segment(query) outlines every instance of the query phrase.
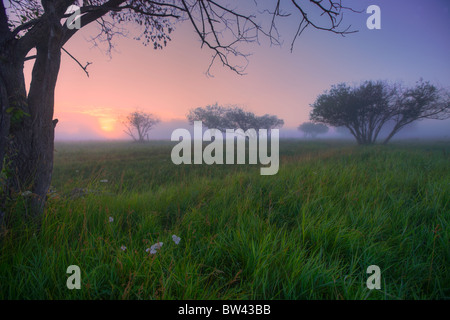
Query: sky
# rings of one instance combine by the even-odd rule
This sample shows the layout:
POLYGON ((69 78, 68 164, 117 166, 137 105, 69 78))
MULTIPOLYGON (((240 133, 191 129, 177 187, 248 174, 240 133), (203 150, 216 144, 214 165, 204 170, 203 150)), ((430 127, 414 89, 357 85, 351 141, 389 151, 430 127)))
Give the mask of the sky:
MULTIPOLYGON (((211 60, 212 52, 203 47, 189 22, 176 24, 172 39, 164 50, 156 50, 131 38, 117 38, 111 57, 90 42, 89 38, 97 33, 95 24, 82 28, 64 47, 83 64, 93 62, 88 68, 89 77, 64 51, 55 96, 55 118, 59 119, 56 131, 56 140, 78 140, 127 139, 120 118, 137 109, 157 115, 162 121, 151 134, 155 139, 170 139, 170 132, 178 127, 187 125, 186 116, 190 109, 217 103, 221 105, 238 105, 258 115, 274 114, 285 121, 284 132, 295 135, 295 127, 309 119, 310 106, 319 95, 333 84, 344 82, 355 85, 365 80, 377 80, 400 81, 406 85, 413 85, 420 77, 444 88, 450 88, 450 0, 350 0, 343 3, 364 13, 345 13, 342 24, 359 32, 343 36, 309 28, 296 40, 292 53, 290 47, 297 26, 295 16, 279 22, 282 46, 270 46, 267 39, 261 38, 260 44, 248 44, 240 47, 243 52, 251 54, 245 75, 239 75, 216 63, 211 70, 213 77, 207 77, 206 72, 211 60), (369 5, 378 5, 381 10, 381 30, 369 30, 365 24, 370 15, 365 12, 369 5)), ((447 121, 435 125, 445 134, 450 134, 447 121)), ((26 78, 29 82, 32 65, 31 61, 25 64, 26 78)))

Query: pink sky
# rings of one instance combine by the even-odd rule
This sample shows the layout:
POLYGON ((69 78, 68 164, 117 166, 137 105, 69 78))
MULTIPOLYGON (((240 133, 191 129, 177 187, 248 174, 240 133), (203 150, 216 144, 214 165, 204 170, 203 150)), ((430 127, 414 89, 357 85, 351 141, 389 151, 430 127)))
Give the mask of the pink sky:
MULTIPOLYGON (((252 53, 245 76, 240 76, 216 63, 212 70, 214 78, 205 76, 212 53, 206 49, 200 49, 200 42, 188 23, 177 24, 172 40, 164 50, 154 50, 152 46, 146 47, 136 40, 124 38, 116 40, 117 45, 111 59, 85 39, 95 34, 95 24, 78 32, 65 48, 82 63, 93 62, 88 68, 89 78, 73 60, 64 53, 56 90, 55 117, 60 120, 56 129, 57 138, 92 139, 104 138, 113 139, 126 137, 118 118, 136 109, 156 114, 164 121, 183 120, 190 109, 215 103, 224 104, 237 104, 259 115, 267 113, 274 114, 283 119, 287 128, 294 128, 308 119, 311 104, 317 96, 333 84, 340 82, 356 83, 369 79, 401 80, 410 85, 420 77, 446 87, 450 86, 450 51, 448 41, 449 20, 448 1, 431 0, 428 7, 422 8, 419 1, 396 1, 395 5, 386 0, 355 1, 357 8, 365 8, 371 4, 379 4, 382 10, 382 30, 367 30, 366 25, 367 14, 352 15, 348 20, 360 33, 344 37, 308 29, 297 41, 293 54, 289 49, 295 26, 288 23, 280 26, 285 42, 282 47, 270 47, 263 39, 261 44, 242 47, 242 51, 252 53), (425 24, 415 24, 419 17, 425 24)), ((33 62, 26 62, 26 67, 29 73, 33 62)))

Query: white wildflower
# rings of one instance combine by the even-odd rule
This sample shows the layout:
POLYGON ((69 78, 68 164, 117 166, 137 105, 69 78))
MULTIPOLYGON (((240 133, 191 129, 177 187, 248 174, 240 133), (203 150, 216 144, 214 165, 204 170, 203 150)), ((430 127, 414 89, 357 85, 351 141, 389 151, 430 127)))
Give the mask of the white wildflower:
POLYGON ((178 245, 181 239, 181 238, 175 235, 172 235, 172 238, 176 245, 177 244, 178 245))
POLYGON ((106 183, 109 181, 106 179, 104 179, 99 181, 102 183, 106 183))
POLYGON ((32 192, 30 191, 26 191, 22 193, 22 195, 23 197, 27 197, 32 195, 32 192))
POLYGON ((109 222, 112 223, 114 220, 114 218, 110 216, 109 218, 109 222))
POLYGON ((158 249, 159 249, 163 246, 163 242, 159 242, 155 244, 151 246, 152 247, 146 249, 146 252, 150 252, 150 254, 156 254, 158 249))
POLYGON ((122 245, 121 248, 121 250, 125 251, 127 249, 126 246, 122 245))

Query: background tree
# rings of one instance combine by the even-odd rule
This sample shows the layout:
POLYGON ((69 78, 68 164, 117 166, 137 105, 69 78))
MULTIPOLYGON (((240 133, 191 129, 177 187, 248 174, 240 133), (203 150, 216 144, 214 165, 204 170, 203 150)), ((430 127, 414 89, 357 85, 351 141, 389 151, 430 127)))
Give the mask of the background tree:
POLYGON ((382 127, 389 118, 388 106, 394 96, 395 90, 391 89, 386 83, 379 81, 375 82, 371 81, 367 81, 358 87, 351 87, 343 83, 333 86, 330 90, 319 96, 312 106, 313 109, 310 115, 311 120, 337 127, 342 126, 346 127, 355 138, 359 144, 370 144, 375 142, 382 127))
POLYGON ((270 131, 271 129, 280 128, 284 125, 284 121, 283 119, 279 119, 276 115, 272 115, 266 114, 265 115, 258 117, 258 124, 257 128, 259 128, 266 129, 270 131))
POLYGON ((127 116, 126 119, 122 121, 123 124, 126 128, 125 132, 137 142, 143 142, 149 139, 149 132, 154 126, 160 122, 160 119, 150 113, 146 113, 141 111, 134 111, 127 116))
POLYGON ((328 126, 325 125, 320 123, 306 122, 304 122, 297 128, 304 133, 305 137, 311 136, 309 137, 315 138, 320 134, 324 134, 328 132, 329 130, 328 126))
POLYGON ((414 121, 427 118, 432 119, 446 119, 449 115, 449 101, 448 94, 443 90, 439 90, 434 86, 427 82, 420 80, 414 88, 403 89, 399 84, 390 85, 383 81, 367 81, 358 87, 351 87, 343 83, 334 86, 328 91, 320 95, 311 106, 313 109, 310 115, 311 120, 337 127, 346 127, 360 144, 371 144, 375 143, 382 128, 388 123, 393 121, 395 125, 384 141, 385 144, 404 126, 414 121))
POLYGON ((415 121, 425 119, 432 119, 443 120, 450 117, 450 96, 449 92, 439 88, 421 79, 417 82, 415 87, 411 88, 400 88, 397 97, 397 99, 391 108, 391 115, 390 119, 394 125, 390 132, 384 140, 384 144, 388 143, 392 137, 407 125, 415 121))
POLYGON ((225 118, 226 123, 227 121, 228 128, 233 129, 241 129, 245 131, 252 128, 257 130, 260 129, 264 129, 268 130, 269 135, 271 129, 279 128, 284 125, 284 120, 280 119, 275 115, 266 114, 262 116, 256 116, 254 113, 246 111, 239 107, 235 107, 230 108, 227 113, 226 111, 225 118))
POLYGON ((259 129, 259 124, 258 117, 254 113, 246 111, 239 107, 235 106, 228 109, 224 116, 224 120, 227 125, 227 129, 241 129, 246 132, 248 129, 259 129))
POLYGON ((249 129, 266 129, 269 131, 272 129, 282 127, 284 123, 284 121, 276 116, 266 114, 262 116, 257 116, 253 113, 236 106, 228 107, 218 106, 216 103, 215 105, 203 107, 199 107, 191 110, 187 116, 188 121, 192 124, 196 121, 201 121, 207 127, 211 129, 217 129, 223 131, 227 129, 241 129, 246 132, 249 129))
POLYGON ((217 103, 213 105, 209 105, 205 107, 200 107, 190 110, 187 116, 187 119, 191 125, 196 121, 202 121, 203 125, 211 129, 216 129, 224 131, 229 127, 228 121, 226 117, 226 113, 229 112, 230 108, 219 106, 217 103))
MULTIPOLYGON (((213 52, 210 68, 216 61, 238 73, 243 73, 248 56, 237 49, 240 43, 257 42, 259 35, 267 36, 273 44, 279 44, 277 21, 291 14, 298 14, 298 27, 294 32, 293 42, 307 26, 343 35, 352 32, 340 26, 343 11, 350 10, 339 1, 309 1, 307 5, 295 0, 281 4, 281 0, 263 3, 253 10, 269 17, 265 28, 256 15, 248 14, 248 5, 234 4, 232 8, 219 0, 85 0, 81 1, 69 0, 0 0, 0 100, 2 104, 0 111, 0 164, 7 163, 12 175, 2 187, 0 203, 5 203, 8 198, 24 190, 31 190, 34 195, 31 199, 31 210, 35 215, 42 212, 53 171, 54 128, 56 123, 53 119, 55 89, 63 51, 68 53, 63 47, 78 31, 93 22, 97 22, 100 32, 92 38, 94 42, 105 41, 108 53, 112 50, 114 37, 126 35, 125 28, 137 33, 135 39, 142 39, 145 45, 150 44, 156 49, 164 47, 170 39, 174 24, 179 21, 188 21, 199 38, 202 45, 213 52), (24 62, 28 60, 34 61, 30 85, 27 93, 24 77, 24 62), (73 15, 66 10, 73 4, 80 6, 79 15, 76 19, 68 19, 73 15)), ((85 72, 87 67, 77 61, 85 72)))

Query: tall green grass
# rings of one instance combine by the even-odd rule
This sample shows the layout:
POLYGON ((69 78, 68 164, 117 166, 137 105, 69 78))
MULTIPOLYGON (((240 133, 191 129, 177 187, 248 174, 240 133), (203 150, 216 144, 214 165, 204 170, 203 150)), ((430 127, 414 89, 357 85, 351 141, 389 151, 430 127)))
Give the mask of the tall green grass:
POLYGON ((408 143, 385 146, 359 147, 340 141, 305 142, 281 141, 280 171, 275 176, 260 176, 259 165, 173 165, 170 159, 171 143, 156 142, 142 145, 127 143, 61 143, 56 146, 53 186, 57 193, 50 197, 41 225, 22 219, 20 200, 15 204, 15 217, 3 231, 0 240, 0 299, 437 299, 450 298, 450 215, 449 142, 408 143), (66 286, 68 265, 78 265, 81 270, 82 290, 69 290, 66 286), (381 290, 368 290, 366 268, 377 264, 381 269, 381 290), (158 241, 165 243, 156 255, 150 254, 145 250, 158 241), (91 193, 77 198, 72 192, 76 188, 89 189, 91 193), (171 240, 173 234, 182 238, 178 246, 171 240))

